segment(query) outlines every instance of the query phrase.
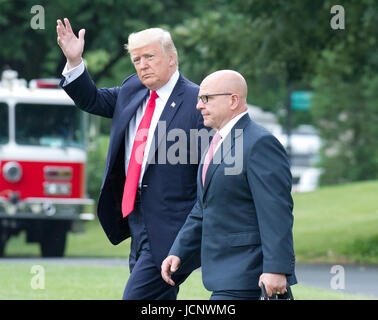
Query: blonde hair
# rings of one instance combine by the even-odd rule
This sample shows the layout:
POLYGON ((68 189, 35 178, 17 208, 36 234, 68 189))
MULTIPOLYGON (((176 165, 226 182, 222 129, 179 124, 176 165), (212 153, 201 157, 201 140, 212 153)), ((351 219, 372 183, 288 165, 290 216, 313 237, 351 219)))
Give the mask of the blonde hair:
POLYGON ((159 42, 160 43, 165 54, 173 54, 175 58, 176 64, 178 64, 177 50, 174 44, 169 32, 163 29, 159 28, 151 28, 130 34, 128 38, 128 43, 124 45, 125 49, 131 54, 132 50, 148 45, 155 42, 159 42))

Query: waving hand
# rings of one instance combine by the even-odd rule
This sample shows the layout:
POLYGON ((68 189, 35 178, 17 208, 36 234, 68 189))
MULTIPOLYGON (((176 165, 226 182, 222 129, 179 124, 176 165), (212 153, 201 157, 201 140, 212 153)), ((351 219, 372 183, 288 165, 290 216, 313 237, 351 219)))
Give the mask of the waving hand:
POLYGON ((82 56, 84 48, 84 41, 85 29, 81 29, 79 32, 78 37, 76 37, 72 30, 69 20, 66 17, 64 20, 65 26, 61 20, 57 20, 57 41, 67 59, 68 66, 67 64, 68 69, 71 69, 75 67, 80 64, 82 60, 82 56))

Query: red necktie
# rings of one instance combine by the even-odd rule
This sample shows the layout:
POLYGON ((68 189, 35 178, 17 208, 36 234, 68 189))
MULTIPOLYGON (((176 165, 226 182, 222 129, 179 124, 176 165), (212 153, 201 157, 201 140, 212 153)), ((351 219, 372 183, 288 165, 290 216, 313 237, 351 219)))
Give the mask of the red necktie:
POLYGON ((203 185, 204 187, 206 174, 209 164, 214 156, 214 152, 218 144, 222 138, 220 134, 217 132, 214 136, 209 147, 209 149, 205 158, 202 173, 202 179, 203 185))
POLYGON ((142 162, 149 129, 154 111, 156 103, 156 99, 158 96, 156 92, 152 91, 143 117, 138 127, 136 135, 134 141, 131 155, 127 171, 123 194, 122 205, 122 209, 123 217, 128 216, 134 209, 134 203, 141 171, 142 162))

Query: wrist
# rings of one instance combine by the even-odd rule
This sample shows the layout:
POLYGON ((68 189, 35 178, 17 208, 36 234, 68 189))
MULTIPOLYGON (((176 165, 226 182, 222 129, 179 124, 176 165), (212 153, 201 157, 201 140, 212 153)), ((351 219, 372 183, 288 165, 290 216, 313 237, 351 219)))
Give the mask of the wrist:
POLYGON ((67 70, 70 70, 76 67, 81 64, 82 60, 81 56, 80 58, 72 60, 68 60, 67 58, 67 70))

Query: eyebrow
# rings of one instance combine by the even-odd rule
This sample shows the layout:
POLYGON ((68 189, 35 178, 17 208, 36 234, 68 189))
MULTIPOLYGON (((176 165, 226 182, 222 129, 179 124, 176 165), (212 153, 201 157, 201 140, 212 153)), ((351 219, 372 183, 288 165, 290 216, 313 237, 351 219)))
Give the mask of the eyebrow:
POLYGON ((132 58, 141 56, 156 55, 156 52, 154 51, 150 51, 148 52, 144 52, 143 54, 139 55, 132 55, 131 54, 132 58))

